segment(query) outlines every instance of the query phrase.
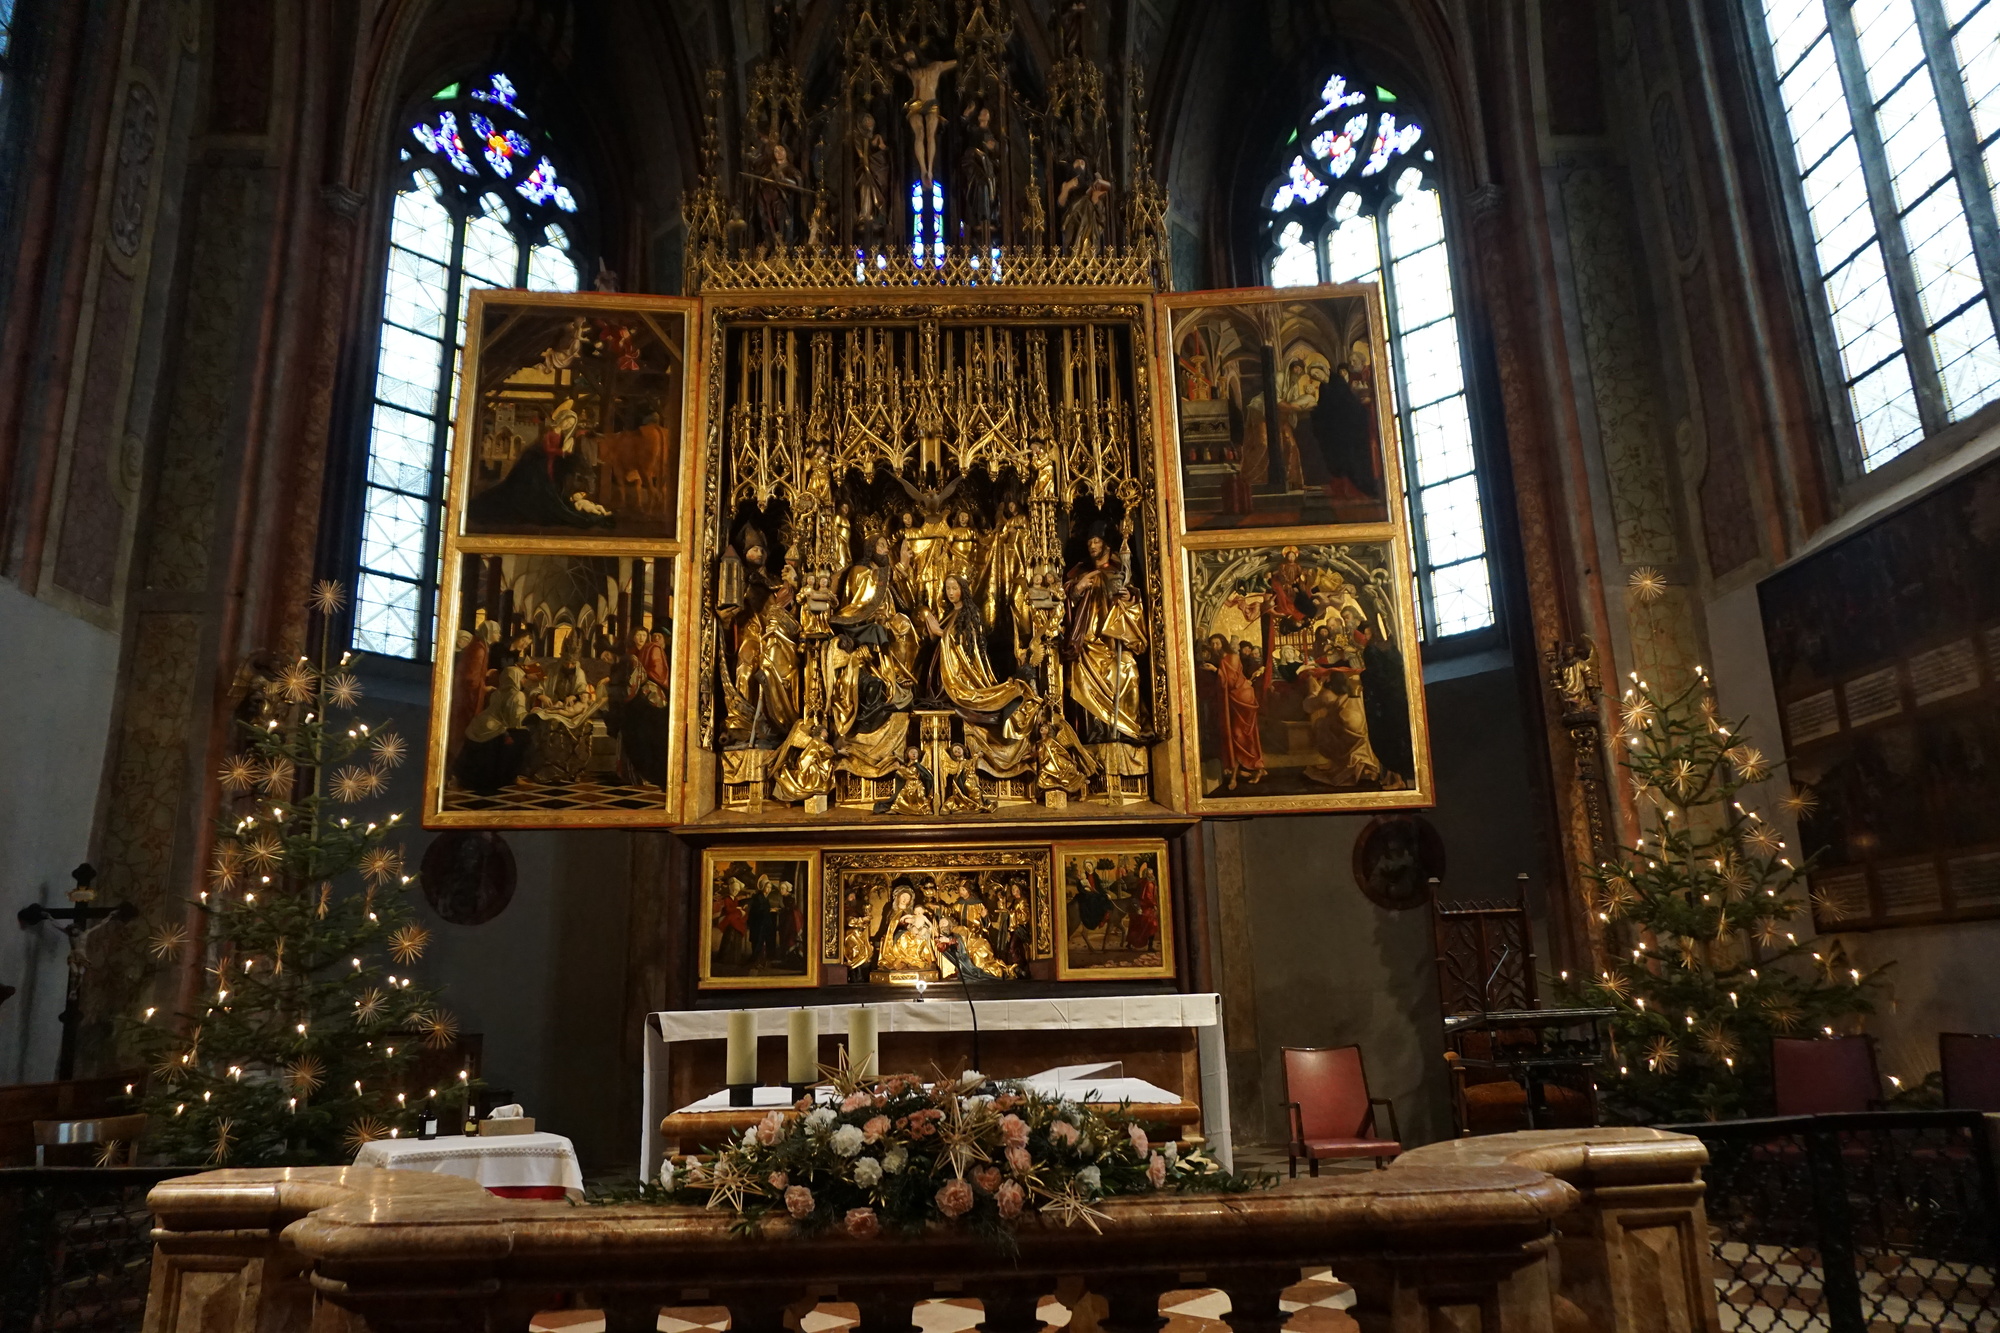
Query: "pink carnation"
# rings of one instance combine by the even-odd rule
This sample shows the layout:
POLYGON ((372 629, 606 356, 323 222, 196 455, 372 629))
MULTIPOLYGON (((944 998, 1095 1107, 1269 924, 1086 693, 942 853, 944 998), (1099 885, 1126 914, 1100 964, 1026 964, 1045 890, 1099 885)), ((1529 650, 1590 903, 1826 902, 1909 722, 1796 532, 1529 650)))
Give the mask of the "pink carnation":
POLYGON ((1163 1188, 1166 1180, 1167 1172, 1165 1157, 1159 1152, 1152 1152, 1147 1169, 1147 1176, 1154 1189, 1163 1188))
POLYGON ((1019 1216, 1025 1206, 1026 1198, 1025 1192, 1019 1184, 1011 1180, 1003 1183, 996 1193, 996 1202, 1001 1218, 1011 1220, 1019 1216))
POLYGON ((774 1189, 782 1191, 788 1187, 788 1176, 785 1171, 774 1171, 767 1177, 769 1185, 774 1189))
POLYGON ((886 1116, 876 1115, 867 1120, 862 1127, 864 1135, 870 1143, 882 1139, 890 1130, 890 1121, 886 1116))
POLYGON ((936 1199, 939 1209, 946 1217, 955 1218, 963 1215, 973 1207, 974 1195, 971 1186, 961 1178, 949 1181, 937 1192, 936 1199))
POLYGON ((1009 1114, 1002 1117, 999 1123, 1003 1143, 1010 1148, 1018 1147, 1025 1148, 1029 1137, 1029 1127, 1018 1115, 1009 1114))
POLYGON ((759 1143, 765 1146, 775 1145, 783 1135, 784 1127, 784 1118, 781 1112, 772 1110, 757 1125, 756 1136, 759 1143))
POLYGON ((879 1220, 874 1208, 859 1207, 848 1210, 845 1216, 845 1228, 849 1234, 857 1237, 866 1238, 878 1235, 880 1230, 879 1220))
POLYGON ((1139 1124, 1128 1124, 1128 1134, 1135 1154, 1141 1157, 1146 1156, 1150 1149, 1148 1136, 1139 1124))
POLYGON ((872 1105, 871 1095, 865 1091, 856 1091, 848 1096, 842 1101, 840 1109, 844 1112, 850 1112, 872 1105))
POLYGON ((998 1167, 986 1166, 974 1169, 973 1176, 979 1189, 987 1193, 993 1193, 1001 1182, 1001 1173, 998 1167))
POLYGON ((1079 1141, 1080 1133, 1074 1125, 1062 1120, 1054 1120, 1049 1127, 1050 1140, 1068 1146, 1073 1146, 1079 1141))
POLYGON ((815 1203, 811 1190, 803 1186, 791 1186, 785 1190, 784 1201, 788 1212, 795 1218, 803 1219, 813 1212, 815 1203))
POLYGON ((1017 1173, 1024 1173, 1030 1169, 1032 1163, 1029 1151, 1024 1147, 1010 1147, 1005 1150, 1005 1158, 1009 1167, 1017 1173))

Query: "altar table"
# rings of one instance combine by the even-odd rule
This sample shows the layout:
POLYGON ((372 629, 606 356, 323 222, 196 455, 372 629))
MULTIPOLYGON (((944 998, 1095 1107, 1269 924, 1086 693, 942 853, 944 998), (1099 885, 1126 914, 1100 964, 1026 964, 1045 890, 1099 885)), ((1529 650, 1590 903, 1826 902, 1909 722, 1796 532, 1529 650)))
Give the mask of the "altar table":
MULTIPOLYGON (((971 1033, 976 1025, 980 1033, 1044 1030, 1189 1029, 1194 1033, 1199 1083, 1198 1099, 1181 1090, 1181 1102, 1169 1107, 1132 1109, 1143 1120, 1183 1127, 1194 1122, 1183 1106, 1197 1109, 1209 1155, 1233 1170, 1224 1040, 1218 994, 1208 993, 980 1000, 970 1007, 964 999, 884 1000, 864 1005, 817 1006, 819 1034, 837 1038, 845 1036, 852 1011, 869 1006, 878 1012, 878 1031, 885 1044, 890 1033, 971 1033)), ((665 1120, 678 1103, 670 1091, 671 1047, 680 1042, 725 1039, 730 1010, 659 1011, 648 1016, 645 1028, 641 1167, 647 1178, 655 1176, 669 1148, 665 1120)), ((759 1039, 784 1039, 791 1007, 756 1008, 759 1039)), ((761 1098, 783 1098, 771 1105, 790 1105, 791 1098, 782 1088, 758 1089, 761 1098)), ((674 1133, 691 1127, 699 1141, 708 1127, 675 1125, 674 1133)), ((760 1102, 751 1123, 767 1109, 760 1102)))
POLYGON ((506 1198, 582 1198, 583 1180, 571 1141, 560 1135, 538 1132, 492 1137, 443 1134, 432 1140, 408 1138, 380 1139, 364 1144, 353 1162, 357 1166, 422 1171, 455 1176, 474 1181, 491 1193, 506 1198))

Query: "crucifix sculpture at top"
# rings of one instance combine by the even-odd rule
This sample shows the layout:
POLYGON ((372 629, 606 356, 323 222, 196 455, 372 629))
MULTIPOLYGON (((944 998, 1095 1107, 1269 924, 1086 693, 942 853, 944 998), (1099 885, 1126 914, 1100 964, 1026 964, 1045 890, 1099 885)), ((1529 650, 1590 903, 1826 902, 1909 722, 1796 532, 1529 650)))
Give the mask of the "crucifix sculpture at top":
POLYGON ((943 120, 938 95, 939 85, 943 75, 958 65, 956 60, 938 60, 922 63, 915 48, 905 50, 900 64, 912 81, 912 95, 905 108, 913 136, 913 151, 926 199, 934 182, 934 167, 938 134, 943 120))

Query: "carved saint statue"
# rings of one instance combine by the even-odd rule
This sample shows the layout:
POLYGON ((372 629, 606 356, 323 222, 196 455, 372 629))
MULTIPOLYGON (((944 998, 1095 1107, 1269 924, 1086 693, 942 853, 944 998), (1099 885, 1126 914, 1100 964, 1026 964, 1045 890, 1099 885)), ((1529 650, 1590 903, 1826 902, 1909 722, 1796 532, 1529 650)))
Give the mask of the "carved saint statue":
POLYGON ((717 617, 732 627, 734 642, 733 667, 726 672, 723 683, 730 729, 761 733, 789 728, 799 717, 799 646, 802 632, 795 609, 795 586, 768 574, 766 540, 757 528, 746 525, 739 537, 742 551, 739 571, 732 571, 727 556, 718 585, 735 603, 725 598, 717 609, 717 617), (740 581, 740 593, 729 586, 740 581))
POLYGON ((1092 744, 1115 740, 1138 743, 1143 739, 1139 720, 1141 670, 1140 660, 1150 647, 1144 609, 1127 580, 1123 557, 1112 551, 1102 536, 1094 533, 1088 539, 1086 559, 1073 568, 1066 577, 1067 628, 1064 657, 1068 665, 1068 693, 1086 716, 1085 736, 1092 744))
POLYGON ((968 109, 965 130, 965 145, 959 160, 959 182, 960 216, 967 245, 982 253, 996 242, 999 217, 1000 183, 1000 142, 992 124, 992 109, 984 105, 968 109))
POLYGON ((887 145, 871 113, 863 112, 857 119, 851 134, 850 148, 853 155, 854 219, 858 238, 872 237, 877 239, 888 218, 890 168, 887 145))

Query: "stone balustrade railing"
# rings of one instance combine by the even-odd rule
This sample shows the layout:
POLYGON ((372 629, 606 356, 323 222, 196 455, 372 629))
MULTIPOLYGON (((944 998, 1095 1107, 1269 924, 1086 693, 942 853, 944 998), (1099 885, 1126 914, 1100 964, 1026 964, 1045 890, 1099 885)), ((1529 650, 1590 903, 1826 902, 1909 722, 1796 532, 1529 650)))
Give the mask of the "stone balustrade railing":
POLYGON ((914 1303, 941 1294, 979 1298, 987 1333, 1033 1333, 1039 1298, 1078 1279, 1096 1296, 1104 1333, 1152 1333, 1161 1326, 1160 1297, 1169 1290, 1211 1286, 1228 1294, 1235 1333, 1273 1333, 1285 1323, 1279 1296, 1305 1269, 1326 1266, 1355 1289, 1350 1315, 1365 1333, 1563 1333, 1716 1328, 1698 1173, 1706 1154, 1696 1140, 1641 1129, 1501 1136, 1418 1149, 1390 1170, 1321 1178, 1243 1195, 1165 1195, 1105 1201, 1101 1233, 1027 1220, 1012 1256, 979 1237, 946 1230, 915 1240, 733 1235, 728 1214, 696 1208, 600 1207, 498 1200, 464 1180, 418 1173, 344 1168, 224 1170, 169 1181, 149 1196, 159 1227, 146 1333, 331 1333, 526 1329, 537 1311, 601 1308, 608 1333, 654 1329, 660 1309, 696 1303, 729 1307, 733 1333, 780 1333, 787 1317, 821 1299, 856 1303, 863 1333, 910 1333, 914 1303))

